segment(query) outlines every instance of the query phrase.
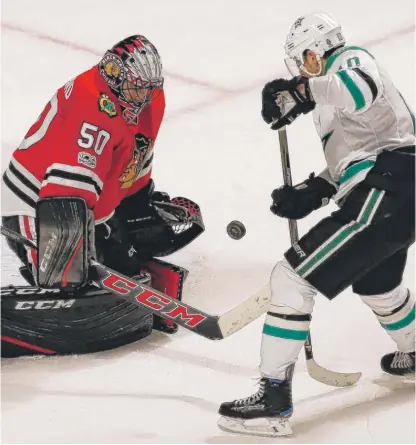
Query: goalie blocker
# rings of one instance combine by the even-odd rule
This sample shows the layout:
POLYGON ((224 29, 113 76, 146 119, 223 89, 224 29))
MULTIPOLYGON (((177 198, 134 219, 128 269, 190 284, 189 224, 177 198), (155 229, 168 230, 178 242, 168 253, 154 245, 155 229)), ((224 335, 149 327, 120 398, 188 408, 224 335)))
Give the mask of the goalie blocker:
POLYGON ((65 290, 70 292, 87 284, 90 259, 96 258, 94 241, 94 219, 92 211, 88 209, 84 199, 75 197, 63 197, 61 198, 44 198, 39 200, 36 207, 36 228, 38 249, 37 250, 37 282, 40 287, 49 289, 54 288, 65 290))

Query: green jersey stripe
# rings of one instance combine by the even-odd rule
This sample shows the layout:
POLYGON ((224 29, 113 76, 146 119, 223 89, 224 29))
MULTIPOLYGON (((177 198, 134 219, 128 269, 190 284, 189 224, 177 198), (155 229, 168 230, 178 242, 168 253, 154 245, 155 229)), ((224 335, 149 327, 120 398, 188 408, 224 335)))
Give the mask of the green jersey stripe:
POLYGON ((339 71, 336 73, 349 91, 352 96, 354 100, 357 111, 365 107, 365 99, 360 89, 346 71, 339 71))
POLYGON ((363 51, 369 55, 373 58, 373 56, 366 50, 360 47, 354 46, 346 46, 348 47, 339 48, 341 49, 337 50, 328 58, 324 74, 326 74, 330 69, 335 61, 339 56, 345 52, 350 50, 355 51, 363 51))
POLYGON ((366 169, 372 168, 375 164, 375 161, 367 160, 363 160, 365 161, 358 162, 355 164, 347 168, 340 178, 339 182, 341 184, 349 180, 358 173, 366 169))

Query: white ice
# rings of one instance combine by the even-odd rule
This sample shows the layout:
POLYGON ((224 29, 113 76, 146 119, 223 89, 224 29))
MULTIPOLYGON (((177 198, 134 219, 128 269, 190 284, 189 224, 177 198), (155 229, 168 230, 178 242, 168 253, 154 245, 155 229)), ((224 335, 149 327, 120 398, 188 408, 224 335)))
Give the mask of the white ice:
MULTIPOLYGON (((270 192, 282 182, 277 136, 260 120, 260 92, 266 80, 285 75, 282 46, 289 26, 301 14, 315 10, 331 12, 342 22, 349 44, 365 46, 385 66, 412 107, 416 106, 415 89, 414 0, 397 0, 383 6, 381 2, 357 0, 342 2, 327 0, 285 2, 274 0, 241 1, 151 0, 75 0, 65 2, 50 0, 2 0, 2 170, 6 167, 11 153, 57 88, 78 73, 96 63, 105 49, 130 34, 143 33, 159 48, 166 72, 167 111, 156 145, 154 177, 158 189, 167 190, 172 196, 185 195, 201 204, 207 229, 203 236, 185 250, 173 256, 170 260, 190 269, 183 299, 211 313, 220 313, 243 300, 267 281, 272 267, 289 246, 287 223, 269 213, 270 192), (226 237, 225 225, 234 218, 245 222, 248 234, 239 242, 226 237)), ((395 346, 357 296, 348 290, 331 303, 318 295, 312 326, 316 360, 323 365, 338 371, 363 371, 363 377, 356 387, 338 390, 317 383, 308 376, 303 358, 298 363, 294 380, 295 411, 292 422, 294 436, 286 441, 237 436, 220 431, 216 425, 218 404, 254 392, 259 354, 262 319, 224 341, 211 342, 183 330, 171 337, 155 333, 146 340, 109 352, 74 357, 4 360, 2 366, 2 439, 4 443, 415 443, 414 387, 382 375, 378 359, 395 346)), ((294 181, 303 180, 312 170, 320 171, 324 164, 322 149, 309 117, 301 117, 288 131, 294 181)), ((2 240, 2 283, 19 283, 18 264, 2 240)), ((335 208, 330 206, 300 222, 301 234, 335 208)), ((405 282, 414 287, 414 248, 405 273, 405 282)))

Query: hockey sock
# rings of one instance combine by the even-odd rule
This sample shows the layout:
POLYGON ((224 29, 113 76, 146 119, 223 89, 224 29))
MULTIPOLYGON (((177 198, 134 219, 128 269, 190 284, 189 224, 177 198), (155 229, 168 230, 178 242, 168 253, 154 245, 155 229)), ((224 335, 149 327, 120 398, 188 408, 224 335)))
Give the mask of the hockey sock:
POLYGON ((288 307, 278 307, 274 306, 272 311, 267 312, 263 331, 261 349, 261 358, 260 371, 262 376, 274 379, 285 380, 287 367, 296 362, 297 358, 308 335, 311 316, 310 314, 303 314, 288 307))
POLYGON ((364 302, 372 309, 380 323, 387 333, 397 345, 399 351, 406 352, 411 352, 415 350, 415 295, 406 288, 400 286, 385 294, 374 296, 361 296, 364 302))

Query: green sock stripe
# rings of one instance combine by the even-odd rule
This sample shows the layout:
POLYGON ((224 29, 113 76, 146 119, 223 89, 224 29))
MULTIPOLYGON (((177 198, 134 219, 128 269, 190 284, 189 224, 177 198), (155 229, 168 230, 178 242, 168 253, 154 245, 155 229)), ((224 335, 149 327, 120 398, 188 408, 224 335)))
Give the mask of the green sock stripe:
POLYGON ((307 339, 309 331, 303 331, 286 329, 280 328, 266 324, 264 324, 263 330, 263 334, 280 338, 288 339, 293 340, 305 341, 307 339))
POLYGON ((405 327, 412 323, 415 319, 416 309, 415 305, 414 305, 411 311, 403 319, 398 321, 394 323, 388 324, 381 323, 382 327, 387 330, 391 331, 400 329, 405 327))
POLYGON ((365 105, 365 99, 360 89, 346 71, 338 71, 336 74, 339 76, 342 81, 349 91, 353 98, 356 106, 356 110, 358 110, 362 109, 365 105))

